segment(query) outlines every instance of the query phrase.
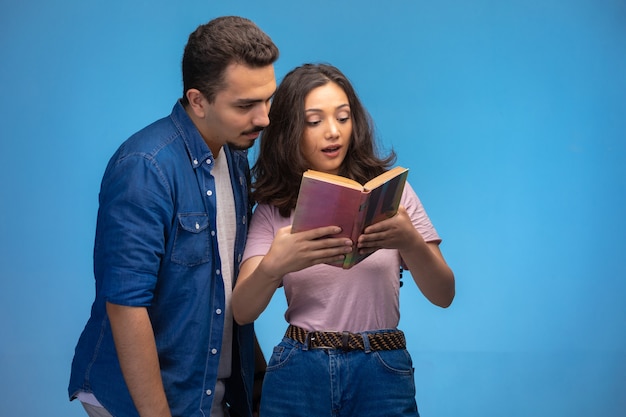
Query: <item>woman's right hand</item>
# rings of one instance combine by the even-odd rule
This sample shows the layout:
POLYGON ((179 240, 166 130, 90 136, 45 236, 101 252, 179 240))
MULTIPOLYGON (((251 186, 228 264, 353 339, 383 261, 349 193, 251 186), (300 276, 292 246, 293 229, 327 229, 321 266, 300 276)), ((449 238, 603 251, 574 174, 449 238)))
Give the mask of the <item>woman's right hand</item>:
POLYGON ((328 237, 341 231, 340 227, 330 226, 291 234, 291 226, 287 226, 278 230, 266 255, 251 257, 242 263, 235 287, 233 291, 231 302, 234 319, 241 325, 254 321, 268 305, 273 294, 280 285, 285 274, 303 269, 317 264, 342 260, 346 254, 352 251, 353 243, 349 239, 328 237))
POLYGON ((268 252, 259 265, 268 275, 282 278, 287 273, 298 271, 317 264, 340 261, 345 258, 346 254, 352 251, 353 241, 344 237, 327 237, 342 232, 338 226, 329 226, 295 233, 291 233, 291 225, 279 229, 268 252))

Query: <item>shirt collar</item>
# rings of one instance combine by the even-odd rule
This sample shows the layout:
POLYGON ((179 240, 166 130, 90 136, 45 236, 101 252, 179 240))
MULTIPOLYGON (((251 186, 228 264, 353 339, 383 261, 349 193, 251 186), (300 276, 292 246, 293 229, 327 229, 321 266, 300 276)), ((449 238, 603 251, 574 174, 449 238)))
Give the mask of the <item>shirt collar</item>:
POLYGON ((178 128, 181 133, 182 138, 186 146, 190 161, 194 169, 205 163, 209 159, 212 166, 214 162, 214 158, 208 146, 205 142, 197 128, 185 110, 179 99, 174 106, 170 117, 178 128))

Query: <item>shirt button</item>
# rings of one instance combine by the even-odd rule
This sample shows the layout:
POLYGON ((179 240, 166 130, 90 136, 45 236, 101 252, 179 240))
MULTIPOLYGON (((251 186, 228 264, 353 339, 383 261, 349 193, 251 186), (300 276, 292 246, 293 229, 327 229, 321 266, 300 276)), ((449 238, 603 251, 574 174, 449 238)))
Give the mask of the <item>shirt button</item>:
POLYGON ((211 231, 211 236, 215 236, 215 234, 216 234, 214 230, 211 231))
POLYGON ((242 220, 242 224, 246 224, 247 219, 246 216, 243 216, 242 220))
POLYGON ((215 355, 216 353, 217 355, 217 349, 213 348, 212 350, 211 348, 211 353, 215 355))
POLYGON ((197 165, 198 164, 198 160, 196 159, 193 160, 194 165, 197 165))
POLYGON ((212 395, 212 390, 208 389, 206 391, 206 395, 208 396, 212 395))
POLYGON ((206 162, 207 164, 211 164, 211 159, 207 159, 206 162))
POLYGON ((209 190, 206 192, 207 196, 212 196, 213 192, 210 190, 209 190))
POLYGON ((216 271, 217 276, 218 275, 222 274, 221 273, 221 272, 218 268, 216 271))
POLYGON ((216 314, 220 315, 222 312, 222 310, 218 308, 217 310, 216 308, 216 314))

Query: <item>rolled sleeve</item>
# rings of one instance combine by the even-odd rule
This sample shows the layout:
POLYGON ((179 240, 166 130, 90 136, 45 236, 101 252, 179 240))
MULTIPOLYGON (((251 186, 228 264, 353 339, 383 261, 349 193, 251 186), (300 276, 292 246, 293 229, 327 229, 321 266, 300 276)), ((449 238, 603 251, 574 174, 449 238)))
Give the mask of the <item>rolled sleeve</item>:
POLYGON ((168 233, 167 219, 171 218, 171 201, 168 197, 167 185, 156 164, 147 154, 133 154, 111 163, 104 177, 101 190, 94 256, 96 274, 99 278, 104 299, 112 303, 131 306, 149 306, 152 302, 160 265, 164 255, 164 235, 168 233))

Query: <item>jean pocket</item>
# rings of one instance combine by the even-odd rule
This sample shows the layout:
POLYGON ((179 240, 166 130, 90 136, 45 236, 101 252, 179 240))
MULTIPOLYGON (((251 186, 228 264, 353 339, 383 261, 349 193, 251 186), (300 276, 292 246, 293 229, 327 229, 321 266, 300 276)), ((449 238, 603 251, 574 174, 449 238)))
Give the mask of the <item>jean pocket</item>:
POLYGON ((268 362, 266 371, 269 372, 273 370, 281 367, 285 365, 291 357, 293 353, 297 348, 293 346, 282 343, 276 346, 275 346, 268 362))
POLYGON ((377 351, 373 353, 383 367, 388 371, 396 374, 405 375, 413 375, 413 366, 411 356, 406 349, 396 349, 394 350, 377 351))
POLYGON ((172 250, 171 260, 176 263, 191 267, 208 262, 210 258, 209 219, 207 213, 178 213, 176 233, 172 250))

